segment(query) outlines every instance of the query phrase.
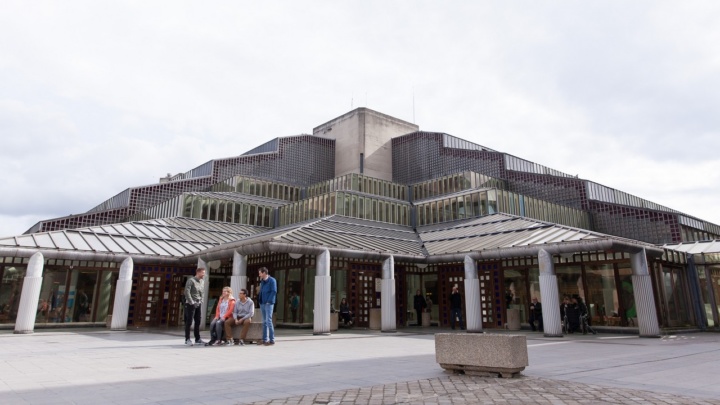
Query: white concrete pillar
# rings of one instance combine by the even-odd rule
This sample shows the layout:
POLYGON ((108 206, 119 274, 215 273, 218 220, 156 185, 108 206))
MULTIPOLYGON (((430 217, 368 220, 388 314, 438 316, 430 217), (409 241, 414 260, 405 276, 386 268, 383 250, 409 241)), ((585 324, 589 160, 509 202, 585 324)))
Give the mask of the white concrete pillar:
POLYGON ((42 276, 44 264, 44 257, 41 252, 36 252, 30 257, 23 283, 14 332, 17 334, 28 334, 33 333, 38 307, 43 277, 42 276))
POLYGON ((634 296, 638 319, 639 333, 640 337, 660 337, 660 331, 654 299, 652 284, 649 272, 645 248, 640 252, 630 254, 631 267, 633 272, 632 279, 634 296))
POLYGON ((476 261, 469 256, 465 256, 464 261, 465 277, 464 282, 466 301, 466 330, 470 333, 483 333, 482 322, 482 310, 480 298, 480 287, 476 261))
POLYGON ((313 334, 318 335, 330 335, 330 310, 331 290, 330 263, 330 252, 326 249, 316 257, 316 267, 315 286, 314 305, 313 328, 313 334))
POLYGON ((396 316, 396 298, 394 272, 394 260, 393 256, 391 256, 383 262, 383 273, 381 292, 381 332, 396 332, 397 327, 396 316))
POLYGON ((113 308, 113 312, 111 322, 111 330, 127 330, 128 314, 132 288, 132 280, 134 265, 132 258, 127 257, 122 263, 120 267, 118 280, 116 284, 116 289, 113 308))
POLYGON ((197 268, 204 268, 206 271, 204 279, 203 298, 203 302, 201 306, 201 317, 200 330, 205 330, 206 326, 206 322, 208 309, 209 295, 209 289, 210 269, 206 262, 202 259, 198 258, 197 268))
POLYGON ((542 310, 544 337, 563 337, 560 310, 560 300, 557 279, 554 268, 554 264, 552 255, 541 249, 538 254, 539 272, 540 289, 542 300, 542 310))
POLYGON ((233 255, 233 263, 231 281, 231 287, 235 296, 235 298, 239 298, 239 291, 244 288, 247 289, 247 256, 239 254, 236 250, 233 255))

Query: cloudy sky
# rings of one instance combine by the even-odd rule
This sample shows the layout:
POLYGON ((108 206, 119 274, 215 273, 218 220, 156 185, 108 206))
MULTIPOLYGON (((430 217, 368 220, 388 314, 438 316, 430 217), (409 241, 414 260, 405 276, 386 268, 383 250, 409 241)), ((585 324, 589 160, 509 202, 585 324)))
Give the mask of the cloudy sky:
POLYGON ((609 186, 720 225, 720 2, 597 1, 573 2, 298 1, 128 2, 33 2, 5 0, 0 13, 0 183, 0 236, 21 234, 39 220, 81 213, 129 187, 154 183, 163 175, 186 171, 213 158, 236 156, 274 137, 310 133, 313 127, 362 105, 417 124, 424 130, 444 132, 609 186))

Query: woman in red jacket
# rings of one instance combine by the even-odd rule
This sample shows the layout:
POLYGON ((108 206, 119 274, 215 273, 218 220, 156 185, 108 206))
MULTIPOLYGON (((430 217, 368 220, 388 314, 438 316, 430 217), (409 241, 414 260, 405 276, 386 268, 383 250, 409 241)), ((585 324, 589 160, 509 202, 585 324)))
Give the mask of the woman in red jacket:
POLYGON ((224 335, 224 322, 228 319, 232 317, 233 310, 235 306, 235 299, 231 288, 227 286, 223 288, 222 294, 216 308, 216 314, 210 325, 211 339, 205 346, 218 345, 223 345, 228 344, 230 338, 224 335))

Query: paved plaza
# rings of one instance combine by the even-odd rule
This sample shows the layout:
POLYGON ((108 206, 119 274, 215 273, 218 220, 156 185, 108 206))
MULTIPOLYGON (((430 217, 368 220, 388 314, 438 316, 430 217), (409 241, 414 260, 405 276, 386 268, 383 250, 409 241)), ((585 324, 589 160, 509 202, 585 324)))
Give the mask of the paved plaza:
POLYGON ((408 328, 392 333, 363 330, 342 330, 330 336, 313 336, 310 330, 278 329, 276 346, 186 347, 180 329, 134 330, 115 332, 100 329, 40 330, 30 335, 15 335, 10 331, 0 331, 0 403, 7 404, 352 404, 429 403, 573 404, 577 403, 720 404, 720 334, 700 333, 644 339, 628 335, 574 335, 563 338, 544 338, 540 333, 520 332, 527 336, 530 365, 518 378, 507 379, 452 374, 441 369, 434 360, 434 333, 448 330, 408 328))

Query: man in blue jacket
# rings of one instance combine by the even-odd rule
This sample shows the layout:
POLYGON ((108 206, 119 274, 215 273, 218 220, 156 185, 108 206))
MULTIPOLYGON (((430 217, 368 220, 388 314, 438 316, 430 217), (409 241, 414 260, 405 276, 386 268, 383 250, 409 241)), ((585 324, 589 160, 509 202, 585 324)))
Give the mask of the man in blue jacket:
POLYGON ((272 321, 274 305, 275 305, 277 293, 277 283, 275 279, 268 274, 268 268, 262 267, 258 270, 261 281, 259 291, 259 302, 261 311, 263 318, 263 346, 270 346, 275 344, 274 329, 272 321))

